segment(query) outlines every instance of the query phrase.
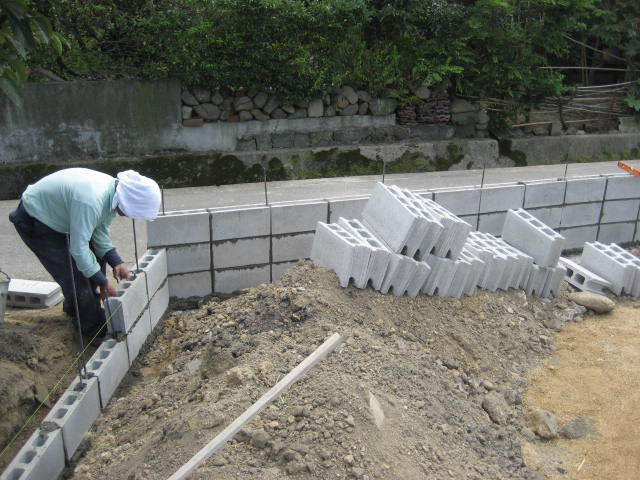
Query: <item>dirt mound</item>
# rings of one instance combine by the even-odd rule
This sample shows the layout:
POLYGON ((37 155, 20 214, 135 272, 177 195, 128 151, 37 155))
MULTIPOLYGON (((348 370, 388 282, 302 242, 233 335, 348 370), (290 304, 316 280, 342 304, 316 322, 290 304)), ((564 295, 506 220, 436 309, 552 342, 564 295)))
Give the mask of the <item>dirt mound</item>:
POLYGON ((215 299, 193 311, 174 311, 164 322, 161 333, 136 364, 92 433, 83 456, 68 474, 78 479, 165 479, 335 331, 346 337, 345 343, 270 406, 218 453, 206 462, 192 478, 256 479, 300 478, 417 479, 495 479, 538 478, 538 473, 523 465, 520 445, 533 434, 522 426, 521 397, 529 371, 551 353, 553 332, 585 310, 561 298, 552 301, 527 297, 520 290, 500 293, 479 292, 477 296, 456 300, 422 296, 414 300, 382 295, 370 289, 340 288, 333 273, 303 261, 279 282, 265 285, 223 302, 215 299))

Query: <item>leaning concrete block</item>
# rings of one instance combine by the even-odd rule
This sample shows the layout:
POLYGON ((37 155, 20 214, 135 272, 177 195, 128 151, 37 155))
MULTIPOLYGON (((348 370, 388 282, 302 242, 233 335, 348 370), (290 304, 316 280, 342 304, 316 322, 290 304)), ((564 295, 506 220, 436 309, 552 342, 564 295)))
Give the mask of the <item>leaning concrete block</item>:
POLYGON ((406 293, 411 280, 416 273, 418 266, 416 261, 406 256, 398 254, 392 253, 390 257, 389 265, 380 291, 385 294, 392 290, 394 295, 398 297, 402 296, 406 293))
POLYGON ((472 231, 478 229, 478 215, 468 215, 466 216, 460 216, 460 219, 464 221, 469 224, 472 228, 472 231))
POLYGON ((438 190, 434 190, 434 200, 452 213, 459 216, 468 215, 477 215, 479 211, 480 195, 480 188, 467 187, 458 189, 438 190))
POLYGON ((571 178, 567 179, 567 183, 565 199, 565 204, 583 203, 590 202, 599 202, 603 201, 606 182, 605 178, 598 176, 586 177, 571 178))
POLYGON ((588 204, 570 205, 565 205, 562 210, 561 225, 563 227, 571 227, 593 225, 597 225, 600 221, 600 216, 602 205, 601 203, 586 203, 588 204))
POLYGON ((27 280, 19 279, 10 279, 7 297, 7 305, 24 308, 48 308, 57 304, 64 299, 61 288, 56 282, 27 280))
POLYGON ((147 222, 147 241, 148 247, 161 247, 165 246, 206 242, 210 241, 209 212, 203 209, 170 213, 160 216, 152 222, 147 222))
POLYGON ((559 265, 563 266, 566 270, 565 279, 568 283, 581 290, 600 294, 604 294, 604 288, 611 288, 611 283, 608 281, 566 257, 560 257, 559 261, 559 265))
POLYGON ((530 274, 528 280, 524 289, 527 295, 541 296, 550 274, 550 267, 544 267, 534 264, 530 270, 530 274))
POLYGON ((131 365, 137 357, 142 347, 143 346, 152 330, 152 327, 150 314, 150 310, 147 308, 126 335, 126 341, 129 365, 131 365))
POLYGON ((59 428, 51 432, 46 432, 39 428, 34 433, 28 440, 4 472, 0 476, 0 480, 44 480, 57 479, 61 474, 65 467, 65 458, 62 435, 62 431, 59 428))
POLYGON ((525 188, 524 208, 528 209, 540 207, 557 206, 563 206, 566 184, 563 180, 537 180, 533 181, 524 182, 525 188))
POLYGON ((170 275, 200 271, 211 268, 211 243, 207 243, 195 244, 172 247, 166 247, 167 274, 170 275))
POLYGON ((98 378, 82 379, 76 377, 71 383, 70 387, 64 392, 58 401, 51 409, 44 421, 52 422, 58 425, 62 431, 62 436, 66 458, 69 462, 88 431, 100 413, 100 404, 98 378))
POLYGON ((438 230, 434 230, 436 240, 431 251, 424 247, 421 251, 425 253, 419 258, 423 258, 427 252, 434 255, 452 259, 457 259, 463 248, 469 233, 472 229, 471 225, 453 214, 436 202, 424 199, 423 203, 426 217, 427 213, 431 221, 438 221, 436 223, 438 230), (438 223, 443 226, 441 231, 437 223, 438 223))
POLYGON ((623 290, 626 293, 634 297, 640 297, 640 258, 636 257, 626 250, 615 244, 608 245, 609 252, 616 255, 616 259, 621 263, 624 263, 628 269, 632 271, 632 279, 628 281, 623 290))
POLYGON ((598 275, 611 283, 611 291, 617 295, 621 295, 624 289, 628 291, 633 288, 634 276, 634 266, 621 259, 617 253, 610 250, 609 246, 603 244, 599 242, 585 243, 580 261, 580 265, 598 275))
POLYGON ((431 271, 431 267, 425 262, 416 262, 416 269, 414 275, 410 279, 407 285, 406 291, 407 295, 411 298, 415 298, 419 294, 423 287, 431 271))
POLYGON ((220 269, 262 264, 269 263, 270 239, 266 237, 250 238, 219 242, 213 243, 213 263, 214 269, 220 269))
POLYGON ((169 291, 170 297, 185 298, 196 296, 205 296, 212 293, 211 270, 174 275, 168 277, 169 291))
POLYGON ((148 249, 140 260, 140 267, 144 272, 146 276, 147 288, 149 298, 153 297, 155 293, 166 280, 168 274, 167 259, 167 254, 165 249, 148 249))
POLYGON ((523 209, 517 210, 509 210, 506 217, 502 235, 504 241, 526 254, 532 257, 535 263, 541 266, 556 266, 561 253, 564 247, 564 238, 559 234, 535 218, 523 209))
MULTIPOLYGON (((614 200, 616 201, 609 200, 604 203, 602 211, 601 223, 631 222, 635 222, 638 217, 638 213, 640 206, 640 200, 614 200)), ((639 181, 638 190, 638 194, 640 197, 640 183, 639 181)))
POLYGON ((485 269, 485 262, 468 250, 465 245, 465 249, 461 253, 461 258, 470 264, 471 266, 467 280, 462 291, 465 294, 472 297, 475 293, 481 277, 485 269))
POLYGON ((565 238, 565 250, 582 249, 584 243, 596 241, 597 237, 598 225, 591 226, 568 228, 563 228, 559 229, 559 233, 565 238))
POLYGON ((149 309, 151 328, 154 329, 167 310, 169 303, 169 283, 166 278, 165 281, 156 292, 150 302, 149 309))
POLYGON ((551 208, 539 208, 528 210, 527 211, 537 219, 543 223, 551 228, 555 229, 560 227, 561 223, 562 213, 562 207, 555 207, 551 208))
POLYGON ((270 265, 261 265, 263 266, 244 267, 222 270, 214 270, 215 293, 231 293, 263 284, 271 281, 270 265))
POLYGON ((540 296, 544 298, 555 297, 559 296, 561 294, 561 290, 562 282, 566 275, 566 270, 564 266, 560 265, 556 267, 547 267, 549 270, 546 281, 540 296))
POLYGON ((306 232, 314 231, 317 222, 326 222, 328 219, 328 202, 324 200, 317 200, 315 201, 287 202, 274 203, 270 206, 271 210, 271 232, 275 235, 282 234, 306 232))
POLYGON ((500 212, 512 209, 522 208, 524 200, 524 193, 525 189, 524 185, 497 185, 495 186, 487 186, 482 189, 480 208, 480 213, 485 213, 500 212))
POLYGON ((112 332, 127 332, 146 307, 148 303, 147 290, 147 285, 144 270, 135 277, 134 281, 126 281, 118 283, 118 296, 108 298, 107 303, 107 315, 111 317, 110 327, 112 332))
POLYGON ((216 241, 265 236, 270 235, 270 210, 268 206, 262 205, 249 205, 245 206, 209 209, 211 216, 211 241, 216 241))
POLYGON ((629 174, 620 174, 613 176, 607 176, 607 185, 606 189, 605 200, 640 198, 640 178, 634 176, 629 174))
POLYGON ((620 243, 622 244, 632 242, 635 228, 635 222, 630 222, 626 223, 601 224, 598 235, 598 241, 602 243, 620 243))
POLYGON ((450 290, 456 271, 456 264, 454 260, 435 256, 433 255, 428 255, 425 261, 431 268, 431 272, 424 285, 422 291, 426 294, 431 296, 435 295, 445 297, 450 290))
POLYGON ((272 237, 272 262, 295 261, 310 258, 311 250, 315 233, 304 233, 306 234, 288 235, 280 235, 272 237))
POLYGON ((111 397, 126 374, 129 367, 126 342, 118 342, 112 338, 103 342, 86 364, 87 373, 93 377, 97 377, 99 385, 101 406, 105 408, 111 397))
POLYGON ((502 232, 506 215, 506 212, 496 213, 484 214, 479 216, 478 225, 478 229, 480 232, 489 233, 498 236, 502 234, 502 232))
POLYGON ((357 219, 362 220, 362 213, 370 195, 362 195, 357 196, 340 198, 333 198, 328 200, 329 204, 329 222, 333 223, 337 222, 339 218, 357 219))
POLYGON ((287 262, 277 263, 272 264, 272 277, 271 281, 275 282, 281 279, 284 274, 289 270, 294 268, 299 263, 296 261, 287 262))

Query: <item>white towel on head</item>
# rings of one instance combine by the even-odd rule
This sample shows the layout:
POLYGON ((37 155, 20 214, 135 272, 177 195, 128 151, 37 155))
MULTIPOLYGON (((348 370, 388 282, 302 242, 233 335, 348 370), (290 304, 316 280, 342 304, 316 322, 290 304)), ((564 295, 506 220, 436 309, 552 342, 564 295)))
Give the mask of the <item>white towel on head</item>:
POLYGON ((128 217, 136 219, 152 220, 156 218, 161 202, 161 194, 159 186, 155 181, 132 170, 129 170, 118 173, 117 177, 119 182, 116 188, 116 192, 113 203, 113 208, 118 207, 128 217))

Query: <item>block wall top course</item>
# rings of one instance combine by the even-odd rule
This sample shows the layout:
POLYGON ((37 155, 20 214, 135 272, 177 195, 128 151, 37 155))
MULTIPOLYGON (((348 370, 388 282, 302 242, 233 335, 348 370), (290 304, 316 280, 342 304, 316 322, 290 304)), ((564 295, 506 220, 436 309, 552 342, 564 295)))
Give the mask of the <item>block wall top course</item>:
POLYGON ((592 225, 597 225, 600 220, 600 215, 602 207, 602 203, 586 203, 588 204, 566 205, 562 208, 561 227, 570 227, 592 225))
POLYGON ((461 189, 442 191, 435 191, 434 200, 455 215, 468 215, 477 214, 479 210, 480 196, 480 189, 470 188, 461 189))
POLYGON ((147 243, 149 248, 154 247, 158 247, 206 242, 210 241, 210 213, 205 209, 197 210, 178 212, 160 216, 151 222, 147 222, 147 243))
POLYGON ((607 176, 607 185, 605 198, 606 200, 640 198, 640 178, 627 174, 620 174, 622 175, 607 176))
POLYGON ((480 213, 488 213, 505 211, 509 209, 517 209, 523 207, 525 189, 524 185, 496 185, 494 186, 485 186, 482 190, 482 194, 480 208, 480 213))
POLYGON ((168 274, 167 269, 167 255, 165 249, 148 249, 139 260, 139 266, 144 271, 146 278, 148 295, 151 299, 155 293, 166 279, 168 274))
POLYGON ((604 197, 604 193, 607 179, 599 176, 589 177, 571 178, 567 179, 567 185, 565 199, 565 204, 593 202, 601 202, 604 197))
POLYGON ((88 373, 98 378, 100 390, 101 407, 105 408, 114 392, 122 379, 127 372, 129 366, 126 342, 124 341, 118 342, 112 338, 103 342, 86 364, 86 369, 88 373))
POLYGON ((269 235, 271 230, 270 225, 270 208, 263 205, 261 206, 251 206, 223 209, 211 209, 211 240, 216 241, 242 238, 255 237, 269 235))
POLYGON ((62 432, 59 428, 51 432, 43 432, 39 427, 31 436, 13 460, 6 469, 0 476, 0 480, 20 480, 24 479, 35 480, 57 479, 65 468, 65 456, 62 436, 62 432))
POLYGON ((528 209, 531 208, 562 205, 564 201, 566 182, 557 180, 547 180, 545 181, 538 181, 524 182, 525 188, 524 208, 528 209))
POLYGON ((320 221, 324 222, 328 221, 328 202, 325 200, 315 200, 317 201, 293 202, 281 202, 271 204, 271 232, 275 235, 279 234, 309 232, 315 230, 316 223, 320 221))
POLYGON ((107 314, 111 316, 111 327, 113 332, 127 332, 146 307, 148 302, 146 275, 144 271, 137 274, 136 278, 131 281, 126 281, 119 283, 117 288, 118 296, 107 298, 107 304, 108 307, 107 314))

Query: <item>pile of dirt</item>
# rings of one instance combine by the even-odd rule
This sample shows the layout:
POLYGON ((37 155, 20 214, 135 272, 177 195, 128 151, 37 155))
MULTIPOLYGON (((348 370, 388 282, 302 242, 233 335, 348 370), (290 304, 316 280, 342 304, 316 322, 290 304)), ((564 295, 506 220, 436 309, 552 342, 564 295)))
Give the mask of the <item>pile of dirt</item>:
MULTIPOLYGON (((65 370, 72 362, 77 352, 77 341, 69 320, 59 307, 43 310, 13 309, 6 313, 5 320, 0 327, 0 451, 4 449, 10 440, 46 397, 48 392, 56 383, 65 370)), ((61 382, 61 388, 52 395, 19 437, 11 448, 6 451, 0 459, 0 472, 4 469, 38 425, 40 420, 46 415, 49 406, 53 404, 71 381, 70 375, 61 382)))
POLYGON ((165 479, 333 333, 343 334, 347 341, 270 406, 194 474, 193 478, 254 479, 300 478, 415 479, 490 479, 539 478, 539 472, 524 465, 520 446, 534 435, 523 423, 522 398, 528 373, 553 351, 553 335, 566 321, 581 320, 584 309, 562 297, 552 300, 529 298, 521 291, 483 292, 460 300, 421 296, 415 299, 380 294, 370 289, 340 288, 334 273, 303 261, 279 282, 261 286, 224 302, 216 298, 192 311, 174 311, 164 322, 162 331, 140 358, 91 433, 80 460, 66 474, 77 479, 165 479))

